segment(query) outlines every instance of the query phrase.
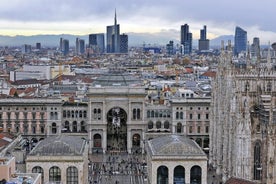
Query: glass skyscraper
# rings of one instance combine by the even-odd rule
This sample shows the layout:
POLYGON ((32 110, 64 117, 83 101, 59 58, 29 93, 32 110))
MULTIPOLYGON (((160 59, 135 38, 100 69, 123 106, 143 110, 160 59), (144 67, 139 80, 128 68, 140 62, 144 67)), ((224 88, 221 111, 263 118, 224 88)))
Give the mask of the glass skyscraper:
POLYGON ((192 33, 189 32, 189 25, 187 24, 181 26, 181 32, 180 41, 182 46, 183 44, 183 50, 181 51, 183 55, 190 54, 192 51, 192 33))
POLYGON ((234 54, 237 55, 243 51, 246 51, 247 49, 247 32, 241 28, 237 26, 235 30, 235 36, 234 40, 235 38, 234 49, 234 54))

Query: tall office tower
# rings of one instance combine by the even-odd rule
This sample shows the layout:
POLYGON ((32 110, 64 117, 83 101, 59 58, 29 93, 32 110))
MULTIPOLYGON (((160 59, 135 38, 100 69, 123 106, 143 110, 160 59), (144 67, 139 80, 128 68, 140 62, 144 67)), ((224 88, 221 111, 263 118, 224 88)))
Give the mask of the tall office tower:
POLYGON ((41 43, 36 43, 36 49, 41 50, 41 43))
POLYGON ((174 42, 172 41, 168 41, 170 42, 166 45, 167 55, 169 55, 170 56, 174 54, 174 42))
POLYGON ((199 51, 205 50, 209 50, 209 39, 207 39, 207 28, 205 24, 203 28, 203 29, 200 30, 200 34, 199 45, 198 43, 199 47, 199 51))
POLYGON ((25 44, 22 46, 21 52, 24 54, 30 53, 31 51, 31 45, 25 44))
POLYGON ((124 34, 120 35, 120 53, 128 53, 128 36, 129 35, 124 34))
POLYGON ((117 22, 116 9, 115 12, 114 25, 108 26, 107 27, 107 37, 106 35, 107 43, 107 53, 119 53, 120 51, 120 26, 117 22))
POLYGON ((85 41, 82 39, 76 38, 76 54, 79 55, 83 54, 85 51, 85 41))
POLYGON ((255 37, 253 39, 253 43, 251 45, 250 52, 251 50, 251 55, 252 59, 257 61, 258 60, 260 59, 260 42, 259 38, 255 37))
POLYGON ((247 32, 241 28, 237 26, 235 30, 235 36, 234 41, 235 39, 234 48, 234 54, 237 55, 243 51, 246 51, 247 49, 247 32))
POLYGON ((104 53, 105 48, 104 33, 100 33, 96 34, 90 34, 89 37, 89 48, 91 48, 92 49, 94 53, 104 53))
POLYGON ((69 53, 69 40, 65 39, 62 39, 62 51, 64 55, 68 55, 69 53))
POLYGON ((63 38, 60 38, 59 49, 61 51, 63 51, 63 46, 62 48, 63 44, 63 38))
POLYGON ((192 51, 192 33, 189 32, 189 25, 187 24, 181 26, 181 35, 180 42, 182 46, 183 44, 183 49, 185 50, 182 50, 182 54, 187 55, 185 54, 190 54, 192 51))

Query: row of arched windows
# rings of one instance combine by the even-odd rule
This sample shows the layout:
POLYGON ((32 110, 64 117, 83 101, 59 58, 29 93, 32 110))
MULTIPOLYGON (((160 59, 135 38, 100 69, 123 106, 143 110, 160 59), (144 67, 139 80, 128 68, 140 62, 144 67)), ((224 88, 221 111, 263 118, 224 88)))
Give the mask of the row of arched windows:
POLYGON ((73 121, 70 125, 69 121, 65 121, 63 127, 63 132, 74 132, 72 133, 81 132, 87 132, 86 125, 87 124, 83 121, 82 120, 79 124, 77 121, 73 121))
POLYGON ((170 118, 171 116, 171 112, 168 110, 148 110, 147 113, 147 118, 163 118, 161 117, 166 118, 170 118))
MULTIPOLYGON (((170 123, 167 121, 164 122, 163 126, 162 128, 162 124, 161 121, 157 121, 155 124, 155 128, 158 129, 164 128, 165 129, 169 129, 170 127, 170 123)), ((149 121, 148 124, 148 128, 149 130, 154 128, 154 123, 151 121, 149 121)))
POLYGON ((72 110, 71 111, 69 110, 63 110, 63 118, 87 118, 87 111, 85 110, 81 111, 83 110, 74 110, 76 111, 72 110))
MULTIPOLYGON (((174 168, 173 177, 173 182, 176 183, 182 183, 182 184, 186 183, 197 184, 201 184, 202 180, 202 170, 200 166, 193 166, 190 171, 190 181, 186 181, 185 183, 185 169, 184 167, 179 165, 174 168)), ((168 176, 169 172, 167 167, 162 165, 163 166, 159 166, 157 170, 157 184, 168 184, 168 176)))
MULTIPOLYGON (((66 169, 66 183, 69 184, 78 184, 78 169, 76 167, 72 166, 71 166, 66 169)), ((61 182, 61 169, 59 167, 55 166, 54 166, 49 169, 49 182, 61 182)), ((42 178, 42 181, 44 181, 44 172, 43 168, 39 166, 36 166, 32 168, 32 173, 40 173, 42 178)))

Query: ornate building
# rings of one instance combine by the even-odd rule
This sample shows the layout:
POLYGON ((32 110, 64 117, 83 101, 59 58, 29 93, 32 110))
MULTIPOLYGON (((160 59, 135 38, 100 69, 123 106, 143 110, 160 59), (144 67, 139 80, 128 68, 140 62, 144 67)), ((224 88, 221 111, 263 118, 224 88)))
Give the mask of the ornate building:
POLYGON ((231 44, 229 41, 227 52, 223 48, 221 53, 216 78, 213 82, 213 88, 211 110, 210 147, 210 162, 216 169, 217 174, 221 174, 224 182, 232 176, 245 179, 251 180, 258 183, 264 183, 271 184, 276 182, 276 167, 275 169, 276 149, 275 129, 276 127, 276 73, 269 54, 266 62, 262 63, 259 61, 255 63, 251 62, 249 56, 245 63, 235 63, 232 59, 232 53, 231 44))

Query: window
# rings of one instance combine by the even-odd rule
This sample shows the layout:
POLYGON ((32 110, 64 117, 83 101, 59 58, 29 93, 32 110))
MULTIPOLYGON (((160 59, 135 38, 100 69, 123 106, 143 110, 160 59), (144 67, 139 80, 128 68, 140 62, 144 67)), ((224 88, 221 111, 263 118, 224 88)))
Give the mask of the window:
POLYGON ((61 182, 61 171, 59 167, 54 166, 50 168, 49 173, 49 181, 52 182, 61 182))
POLYGON ((164 128, 167 129, 169 129, 169 122, 167 120, 164 124, 164 128))
POLYGON ((63 118, 66 118, 66 112, 67 111, 63 110, 63 118))
POLYGON ((180 112, 180 119, 183 119, 183 112, 180 112))
POLYGON ((32 173, 40 173, 41 175, 41 179, 43 183, 44 179, 44 174, 43 169, 39 166, 35 166, 34 168, 33 166, 32 173))
POLYGON ((159 129, 161 128, 161 122, 159 120, 156 124, 156 128, 159 129))
POLYGON ((88 132, 86 130, 86 126, 84 121, 82 121, 81 124, 81 132, 88 132))
POLYGON ((193 119, 193 114, 188 115, 190 116, 190 119, 193 119))
POLYGON ((205 133, 209 133, 209 126, 206 126, 205 129, 205 133))
POLYGON ((74 121, 72 127, 72 132, 77 132, 78 127, 77 129, 77 123, 78 122, 74 121))
POLYGON ((209 118, 209 114, 207 112, 206 117, 207 121, 209 118))
POLYGON ((179 112, 176 112, 176 119, 179 119, 179 112))
POLYGON ((201 131, 201 127, 199 125, 197 128, 197 133, 200 133, 201 131))
POLYGON ((150 118, 150 111, 148 109, 147 114, 147 118, 150 118))
POLYGON ((77 184, 78 182, 78 169, 75 167, 72 166, 67 168, 67 174, 66 172, 67 178, 67 184, 77 184))
POLYGON ((57 133, 57 128, 56 123, 52 123, 52 133, 55 134, 57 133))
POLYGON ((254 172, 253 174, 254 180, 261 180, 262 163, 261 158, 262 158, 261 155, 261 143, 262 142, 258 141, 255 143, 254 150, 254 172))
POLYGON ((202 115, 198 114, 198 120, 200 120, 201 116, 202 115))
POLYGON ((148 129, 153 129, 153 122, 151 120, 148 124, 148 129))
POLYGON ((181 133, 182 131, 182 125, 179 121, 179 123, 177 123, 176 131, 177 133, 181 133))
POLYGON ((189 133, 193 133, 193 127, 191 126, 189 126, 189 133))

